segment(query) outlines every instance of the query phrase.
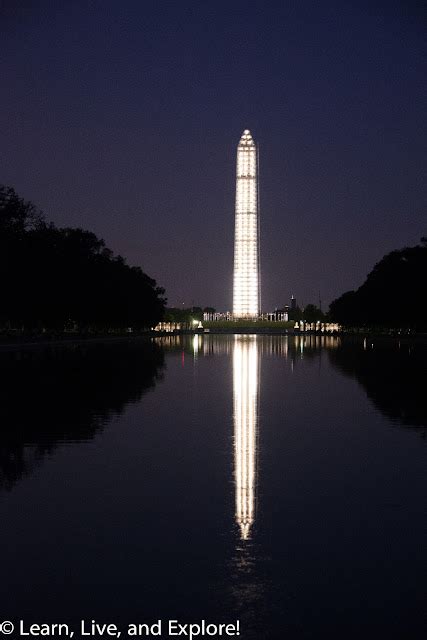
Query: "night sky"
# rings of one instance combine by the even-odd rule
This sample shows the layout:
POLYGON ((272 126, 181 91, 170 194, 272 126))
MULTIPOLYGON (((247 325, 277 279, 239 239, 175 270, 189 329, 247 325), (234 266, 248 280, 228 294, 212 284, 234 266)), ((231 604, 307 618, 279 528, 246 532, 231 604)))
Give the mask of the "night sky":
POLYGON ((359 285, 375 263, 389 250, 415 244, 427 233, 425 174, 426 59, 425 55, 426 15, 418 2, 335 1, 241 2, 52 1, 48 2, 9 0, 0 4, 1 93, 0 110, 0 182, 14 186, 22 197, 35 201, 58 226, 80 226, 94 231, 115 251, 141 267, 166 288, 170 306, 197 304, 231 308, 236 145, 244 128, 249 128, 260 148, 262 306, 265 310, 284 305, 294 293, 299 303, 318 302, 320 293, 324 308, 336 296, 359 285))

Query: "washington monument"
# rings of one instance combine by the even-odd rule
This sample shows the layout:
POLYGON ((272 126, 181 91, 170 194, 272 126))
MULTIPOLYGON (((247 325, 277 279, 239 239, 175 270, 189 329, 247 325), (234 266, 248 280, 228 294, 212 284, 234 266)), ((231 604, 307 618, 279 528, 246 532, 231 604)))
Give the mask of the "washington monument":
POLYGON ((236 197, 235 206, 235 232, 234 255, 233 302, 233 318, 257 319, 260 312, 260 284, 259 261, 259 217, 258 194, 258 157, 256 145, 249 130, 245 130, 242 135, 237 148, 236 197))

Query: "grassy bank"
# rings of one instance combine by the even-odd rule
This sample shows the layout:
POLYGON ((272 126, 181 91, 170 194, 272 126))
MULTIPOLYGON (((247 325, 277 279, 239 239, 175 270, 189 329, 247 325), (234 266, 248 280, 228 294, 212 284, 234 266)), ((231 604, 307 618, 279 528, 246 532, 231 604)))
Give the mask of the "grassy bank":
POLYGON ((286 322, 275 322, 263 320, 252 321, 250 320, 234 320, 230 321, 224 320, 222 321, 202 321, 203 328, 212 330, 219 329, 226 329, 232 331, 235 329, 241 330, 242 329, 263 329, 286 330, 290 330, 294 328, 294 322, 290 321, 286 322))

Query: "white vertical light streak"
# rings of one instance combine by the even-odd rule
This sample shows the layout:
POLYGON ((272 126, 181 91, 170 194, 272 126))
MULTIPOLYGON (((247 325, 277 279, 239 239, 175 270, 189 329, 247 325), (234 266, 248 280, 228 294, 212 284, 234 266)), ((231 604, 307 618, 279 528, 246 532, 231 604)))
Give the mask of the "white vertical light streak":
POLYGON ((235 487, 235 497, 236 521, 240 528, 241 538, 245 540, 249 538, 251 528, 254 522, 255 512, 256 462, 258 407, 258 356, 256 336, 236 336, 234 340, 233 355, 233 411, 234 433, 235 487))
POLYGON ((235 207, 235 235, 234 258, 233 301, 233 317, 238 318, 257 318, 260 312, 259 279, 259 256, 258 237, 259 233, 257 179, 257 151, 256 146, 249 130, 245 130, 241 137, 237 150, 236 198, 235 207))

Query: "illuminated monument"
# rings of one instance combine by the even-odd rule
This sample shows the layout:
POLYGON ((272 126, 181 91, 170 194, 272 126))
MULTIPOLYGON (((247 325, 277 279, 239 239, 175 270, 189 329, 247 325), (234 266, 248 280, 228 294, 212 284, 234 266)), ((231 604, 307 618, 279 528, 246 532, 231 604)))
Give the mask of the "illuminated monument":
POLYGON ((258 318, 260 310, 259 240, 258 181, 258 158, 256 146, 249 130, 245 130, 242 135, 237 148, 236 200, 235 207, 234 277, 233 282, 233 317, 251 319, 258 318))

